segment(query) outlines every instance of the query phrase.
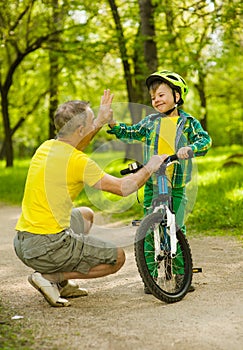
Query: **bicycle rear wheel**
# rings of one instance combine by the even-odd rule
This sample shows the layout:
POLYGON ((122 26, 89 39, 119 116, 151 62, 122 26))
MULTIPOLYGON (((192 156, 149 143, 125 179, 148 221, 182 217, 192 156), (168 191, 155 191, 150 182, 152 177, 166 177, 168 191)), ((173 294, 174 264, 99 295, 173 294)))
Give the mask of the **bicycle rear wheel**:
POLYGON ((150 214, 142 220, 136 233, 134 246, 135 250, 135 257, 138 270, 144 283, 153 295, 157 298, 167 303, 171 303, 179 301, 186 295, 187 291, 191 284, 192 278, 192 260, 190 247, 186 238, 182 231, 178 229, 176 233, 177 239, 177 251, 175 256, 171 257, 169 228, 166 228, 165 219, 162 213, 159 212, 150 214), (160 252, 156 257, 154 246, 155 233, 156 229, 158 233, 160 252))

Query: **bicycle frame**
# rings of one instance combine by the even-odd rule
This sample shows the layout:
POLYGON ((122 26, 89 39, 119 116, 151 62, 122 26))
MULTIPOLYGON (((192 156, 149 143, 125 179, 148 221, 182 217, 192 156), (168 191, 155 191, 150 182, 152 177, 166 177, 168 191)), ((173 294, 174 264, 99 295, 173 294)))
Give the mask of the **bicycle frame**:
MULTIPOLYGON (((157 185, 155 197, 152 202, 151 211, 141 221, 139 225, 136 219, 135 226, 139 226, 136 232, 134 244, 136 264, 141 277, 146 287, 155 297, 165 302, 170 303, 180 301, 186 294, 191 284, 192 278, 192 260, 190 246, 183 232, 176 225, 176 217, 173 208, 173 201, 172 194, 169 188, 166 173, 166 169, 170 164, 178 159, 177 155, 172 155, 167 158, 156 173, 156 179, 157 185)), ((130 167, 123 172, 124 175, 132 171, 130 167)))
MULTIPOLYGON (((158 196, 153 202, 153 213, 159 212, 166 213, 162 216, 165 218, 164 229, 164 234, 167 235, 166 228, 170 228, 169 233, 170 239, 171 259, 176 255, 177 246, 176 229, 176 221, 175 214, 172 207, 172 200, 169 195, 168 180, 166 174, 165 174, 167 166, 171 165, 173 162, 168 159, 168 162, 162 165, 159 170, 157 174, 158 192, 159 190, 158 196)), ((160 235, 158 227, 154 232, 155 256, 155 258, 159 257, 160 251, 160 235)))

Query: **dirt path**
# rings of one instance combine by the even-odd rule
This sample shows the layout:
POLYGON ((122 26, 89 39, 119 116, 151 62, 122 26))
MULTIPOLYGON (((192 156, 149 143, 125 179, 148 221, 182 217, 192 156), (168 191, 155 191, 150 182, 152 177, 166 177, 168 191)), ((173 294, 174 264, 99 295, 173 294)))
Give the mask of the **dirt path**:
MULTIPOLYGON (((125 230, 129 232, 127 240, 129 246, 125 248, 127 257, 125 265, 116 275, 90 281, 83 281, 82 286, 89 288, 89 296, 73 300, 70 308, 51 308, 37 291, 28 284, 26 276, 32 271, 20 262, 15 255, 12 245, 12 240, 15 234, 14 227, 17 218, 20 212, 20 208, 8 207, 0 207, 0 295, 3 302, 10 306, 12 316, 20 315, 25 317, 15 322, 22 322, 23 327, 32 328, 36 342, 33 349, 38 350, 53 349, 74 350, 98 349, 103 350, 145 350, 154 348, 158 349, 201 350, 241 350, 243 346, 243 250, 239 243, 232 238, 211 237, 189 238, 194 259, 194 266, 199 266, 203 268, 203 273, 195 275, 193 283, 196 287, 196 291, 187 295, 181 302, 168 305, 161 302, 152 296, 143 294, 142 284, 135 265, 131 240, 133 233, 133 228, 125 230)), ((120 237, 124 230, 109 228, 108 232, 118 233, 116 237, 120 237)), ((104 232, 104 228, 99 227, 100 232, 104 232)))

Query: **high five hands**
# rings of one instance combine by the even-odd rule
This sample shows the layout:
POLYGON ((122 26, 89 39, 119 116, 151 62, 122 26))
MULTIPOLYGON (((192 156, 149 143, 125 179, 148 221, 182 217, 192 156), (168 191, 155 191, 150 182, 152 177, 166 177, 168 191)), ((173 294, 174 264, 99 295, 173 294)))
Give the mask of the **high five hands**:
POLYGON ((113 112, 111 108, 111 105, 113 100, 114 94, 111 94, 110 90, 108 89, 103 91, 105 92, 101 98, 101 101, 99 110, 98 115, 95 122, 97 126, 97 127, 101 127, 111 121, 113 117, 113 112))

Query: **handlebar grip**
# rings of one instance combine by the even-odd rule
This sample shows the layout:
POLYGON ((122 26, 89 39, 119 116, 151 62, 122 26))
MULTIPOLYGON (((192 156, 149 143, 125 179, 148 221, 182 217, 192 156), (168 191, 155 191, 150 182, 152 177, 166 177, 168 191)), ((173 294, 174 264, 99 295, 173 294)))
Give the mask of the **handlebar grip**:
MULTIPOLYGON (((178 158, 177 154, 174 154, 170 156, 165 159, 164 162, 166 164, 172 162, 176 160, 178 160, 178 158)), ((189 149, 187 153, 189 158, 189 159, 194 157, 194 153, 191 149, 190 150, 189 149)))
POLYGON ((130 169, 128 168, 121 170, 120 173, 122 175, 126 175, 131 173, 130 169))
POLYGON ((187 153, 189 157, 189 158, 193 158, 194 157, 194 153, 192 149, 190 149, 187 153))
POLYGON ((177 154, 173 154, 175 155, 172 155, 166 158, 164 162, 164 163, 171 162, 177 160, 178 160, 177 154))
POLYGON ((137 162, 132 163, 128 164, 128 168, 121 170, 120 173, 122 175, 130 174, 135 173, 140 169, 144 166, 143 165, 137 162))

